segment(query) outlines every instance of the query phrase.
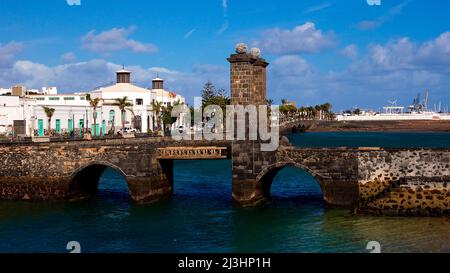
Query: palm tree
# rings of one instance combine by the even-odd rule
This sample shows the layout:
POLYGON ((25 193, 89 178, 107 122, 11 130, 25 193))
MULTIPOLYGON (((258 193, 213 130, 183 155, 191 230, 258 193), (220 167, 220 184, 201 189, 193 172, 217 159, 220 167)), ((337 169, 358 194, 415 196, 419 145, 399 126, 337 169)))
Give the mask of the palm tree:
POLYGON ((325 103, 321 105, 320 106, 321 109, 324 113, 326 119, 330 119, 332 106, 329 102, 325 103))
POLYGON ((301 106, 303 107, 298 108, 299 115, 301 119, 305 119, 305 116, 306 112, 305 114, 306 110, 305 107, 301 106))
POLYGON ((94 112, 93 111, 94 129, 94 136, 96 136, 97 122, 97 108, 100 102, 100 98, 98 98, 92 99, 90 95, 91 94, 87 94, 86 98, 89 102, 91 107, 92 107, 94 112))
POLYGON ((174 102, 173 106, 175 107, 176 106, 185 105, 185 103, 180 101, 180 99, 178 99, 178 100, 174 102))
POLYGON ((121 113, 122 128, 125 128, 125 115, 127 110, 133 113, 133 111, 130 107, 134 106, 133 105, 132 103, 128 102, 128 97, 126 96, 122 98, 117 98, 115 103, 113 104, 116 106, 120 109, 121 113))
POLYGON ((54 114, 55 110, 54 108, 50 108, 50 107, 43 106, 43 109, 48 119, 48 133, 50 136, 51 126, 51 120, 54 114))
POLYGON ((157 123, 158 123, 157 130, 160 131, 162 127, 161 126, 161 115, 160 115, 162 107, 162 102, 158 101, 153 101, 152 104, 152 108, 155 113, 156 113, 157 123))

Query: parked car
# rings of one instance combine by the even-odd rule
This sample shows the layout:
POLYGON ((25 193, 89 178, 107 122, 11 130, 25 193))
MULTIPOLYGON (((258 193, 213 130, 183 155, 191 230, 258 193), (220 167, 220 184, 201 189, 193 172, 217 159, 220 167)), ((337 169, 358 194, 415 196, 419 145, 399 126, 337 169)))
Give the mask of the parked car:
POLYGON ((122 128, 119 130, 119 134, 125 134, 136 133, 139 131, 134 128, 128 127, 124 127, 126 128, 122 128))

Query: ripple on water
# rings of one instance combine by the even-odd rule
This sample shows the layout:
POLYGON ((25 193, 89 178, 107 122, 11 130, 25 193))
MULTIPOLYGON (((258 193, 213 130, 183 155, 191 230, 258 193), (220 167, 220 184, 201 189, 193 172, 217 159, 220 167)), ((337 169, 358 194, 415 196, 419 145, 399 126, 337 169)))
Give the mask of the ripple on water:
MULTIPOLYGON (((233 206, 231 200, 231 161, 175 161, 175 192, 173 198, 156 204, 146 205, 135 205, 130 202, 127 185, 123 178, 112 170, 107 169, 100 182, 100 190, 97 198, 71 203, 0 202, 0 252, 66 252, 67 241, 77 240, 81 243, 83 252, 365 252, 368 241, 380 241, 383 252, 450 252, 450 221, 445 218, 412 218, 353 216, 348 210, 334 209, 324 209, 319 185, 309 174, 294 168, 286 168, 279 173, 272 186, 272 199, 263 205, 253 208, 238 208, 233 206)), ((395 146, 406 139, 409 146, 427 143, 436 143, 450 148, 450 134, 443 135, 365 134, 307 134, 293 137, 296 145, 308 146, 318 143, 324 146, 343 146, 349 142, 370 146, 382 143, 389 143, 395 146)))

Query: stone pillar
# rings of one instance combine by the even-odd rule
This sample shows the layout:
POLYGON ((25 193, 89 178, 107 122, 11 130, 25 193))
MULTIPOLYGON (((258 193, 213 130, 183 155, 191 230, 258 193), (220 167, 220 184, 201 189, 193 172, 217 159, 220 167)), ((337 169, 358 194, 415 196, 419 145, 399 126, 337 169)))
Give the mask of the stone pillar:
POLYGON ((259 105, 266 105, 266 101, 267 97, 266 92, 266 68, 269 64, 263 59, 258 57, 255 61, 253 65, 253 87, 255 96, 255 100, 258 104, 259 105))
MULTIPOLYGON (((232 105, 240 105, 244 106, 253 105, 257 107, 260 105, 266 105, 266 68, 268 64, 252 50, 252 54, 247 53, 246 45, 239 44, 236 49, 236 54, 231 55, 228 59, 230 63, 230 77, 231 99, 232 105)), ((253 205, 264 199, 259 182, 255 179, 262 168, 262 161, 263 154, 260 148, 261 145, 259 140, 249 140, 249 123, 246 119, 246 140, 232 140, 233 196, 233 200, 236 204, 246 206, 253 205)))
POLYGON ((160 201, 168 198, 172 196, 173 190, 173 160, 152 160, 150 168, 151 170, 151 175, 142 177, 138 177, 134 176, 125 178, 127 179, 131 197, 134 202, 141 203, 151 203, 160 201))
POLYGON ((245 105, 252 104, 254 99, 252 96, 254 92, 253 92, 253 61, 251 57, 246 53, 238 53, 231 55, 228 59, 231 65, 230 73, 231 101, 232 105, 245 105))

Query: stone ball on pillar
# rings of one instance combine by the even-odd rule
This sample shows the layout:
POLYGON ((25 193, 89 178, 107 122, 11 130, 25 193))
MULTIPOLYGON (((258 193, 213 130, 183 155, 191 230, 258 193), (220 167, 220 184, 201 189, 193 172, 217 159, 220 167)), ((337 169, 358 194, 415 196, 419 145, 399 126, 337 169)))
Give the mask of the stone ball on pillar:
POLYGON ((238 43, 236 46, 235 51, 236 49, 236 53, 241 54, 243 54, 247 53, 247 49, 248 49, 247 45, 243 43, 238 43))
POLYGON ((250 50, 250 54, 252 58, 257 59, 261 56, 261 50, 258 48, 253 48, 250 50))

